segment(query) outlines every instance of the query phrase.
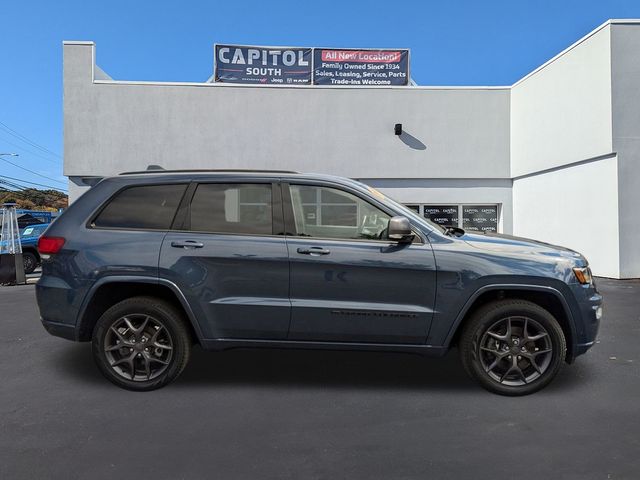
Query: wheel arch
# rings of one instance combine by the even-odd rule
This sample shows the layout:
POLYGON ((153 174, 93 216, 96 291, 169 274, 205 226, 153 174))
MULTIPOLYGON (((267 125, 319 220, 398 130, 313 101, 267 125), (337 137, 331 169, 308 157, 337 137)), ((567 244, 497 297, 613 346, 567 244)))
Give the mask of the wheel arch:
POLYGON ((187 326, 195 341, 201 344, 203 337, 198 322, 184 295, 174 283, 163 279, 144 277, 114 276, 103 278, 94 284, 85 297, 77 319, 77 333, 79 341, 90 341, 95 324, 100 317, 108 308, 122 300, 138 296, 153 296, 171 303, 183 313, 187 319, 187 326))
POLYGON ((504 299, 519 299, 531 301, 550 312, 558 320, 567 341, 567 354, 565 360, 570 364, 575 357, 576 330, 572 312, 562 292, 552 286, 517 284, 503 284, 501 285, 490 285, 479 288, 467 301, 457 317, 447 336, 445 343, 447 347, 455 345, 466 322, 478 309, 489 302, 504 299))
POLYGON ((22 248, 22 252, 25 253, 29 253, 33 254, 36 258, 37 262, 40 263, 41 259, 38 251, 36 247, 32 246, 23 246, 22 248))

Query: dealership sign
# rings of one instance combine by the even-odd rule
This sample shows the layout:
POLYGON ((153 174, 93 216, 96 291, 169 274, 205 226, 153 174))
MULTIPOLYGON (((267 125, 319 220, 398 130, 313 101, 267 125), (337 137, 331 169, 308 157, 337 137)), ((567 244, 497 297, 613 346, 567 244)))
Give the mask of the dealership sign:
POLYGON ((215 44, 215 82, 250 84, 296 84, 300 85, 311 84, 312 74, 312 48, 289 48, 227 45, 215 44))
POLYGON ((341 49, 323 49, 315 48, 314 53, 314 85, 408 85, 409 77, 409 50, 363 50, 341 49))
POLYGON ((245 84, 303 85, 344 85, 359 86, 392 85, 409 85, 409 50, 328 49, 324 48, 273 47, 229 45, 215 44, 214 82, 245 84))

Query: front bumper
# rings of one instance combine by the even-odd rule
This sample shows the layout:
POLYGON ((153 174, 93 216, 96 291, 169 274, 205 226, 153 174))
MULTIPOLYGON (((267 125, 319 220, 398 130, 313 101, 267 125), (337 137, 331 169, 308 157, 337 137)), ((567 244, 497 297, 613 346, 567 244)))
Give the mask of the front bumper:
POLYGON ((574 357, 579 356, 586 353, 595 343, 595 341, 590 341, 592 342, 581 343, 576 345, 574 353, 574 357))
POLYGON ((577 309, 574 313, 575 335, 572 357, 576 357, 585 353, 595 344, 599 328, 603 313, 603 297, 596 289, 595 284, 587 285, 573 284, 571 286, 577 305, 577 309))

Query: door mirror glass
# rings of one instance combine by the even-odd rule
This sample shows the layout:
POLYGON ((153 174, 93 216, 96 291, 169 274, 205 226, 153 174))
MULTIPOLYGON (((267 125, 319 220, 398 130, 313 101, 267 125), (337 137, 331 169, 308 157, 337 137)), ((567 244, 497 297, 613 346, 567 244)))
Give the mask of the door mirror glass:
POLYGON ((389 221, 388 232, 388 236, 389 240, 396 241, 402 243, 408 243, 412 241, 414 237, 409 220, 403 216, 393 216, 389 221))

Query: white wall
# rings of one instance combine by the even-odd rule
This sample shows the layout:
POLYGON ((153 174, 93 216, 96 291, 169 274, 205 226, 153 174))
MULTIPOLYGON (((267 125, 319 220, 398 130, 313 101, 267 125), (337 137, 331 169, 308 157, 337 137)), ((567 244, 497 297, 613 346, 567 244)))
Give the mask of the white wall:
POLYGON ((143 169, 149 164, 158 164, 168 168, 271 168, 335 174, 351 177, 403 178, 509 178, 509 88, 396 88, 280 87, 207 84, 162 84, 94 80, 94 46, 90 44, 64 44, 64 171, 67 176, 110 175, 133 169, 143 169), (402 123, 406 134, 401 137, 394 135, 395 123, 402 123))
POLYGON ((514 235, 538 239, 546 242, 571 248, 585 255, 596 275, 615 278, 619 277, 618 181, 618 158, 613 157, 514 180, 513 187, 513 203, 514 235))
POLYGON ((611 25, 605 24, 515 84, 511 92, 511 175, 515 177, 607 154, 612 153, 611 62, 611 25))
POLYGON ((612 34, 612 70, 613 126, 614 148, 619 156, 620 252, 621 277, 625 278, 640 277, 640 29, 638 24, 622 24, 613 25, 612 34))
POLYGON ((360 179, 365 183, 372 186, 400 203, 409 204, 500 204, 498 232, 512 234, 512 180, 506 179, 360 179))

